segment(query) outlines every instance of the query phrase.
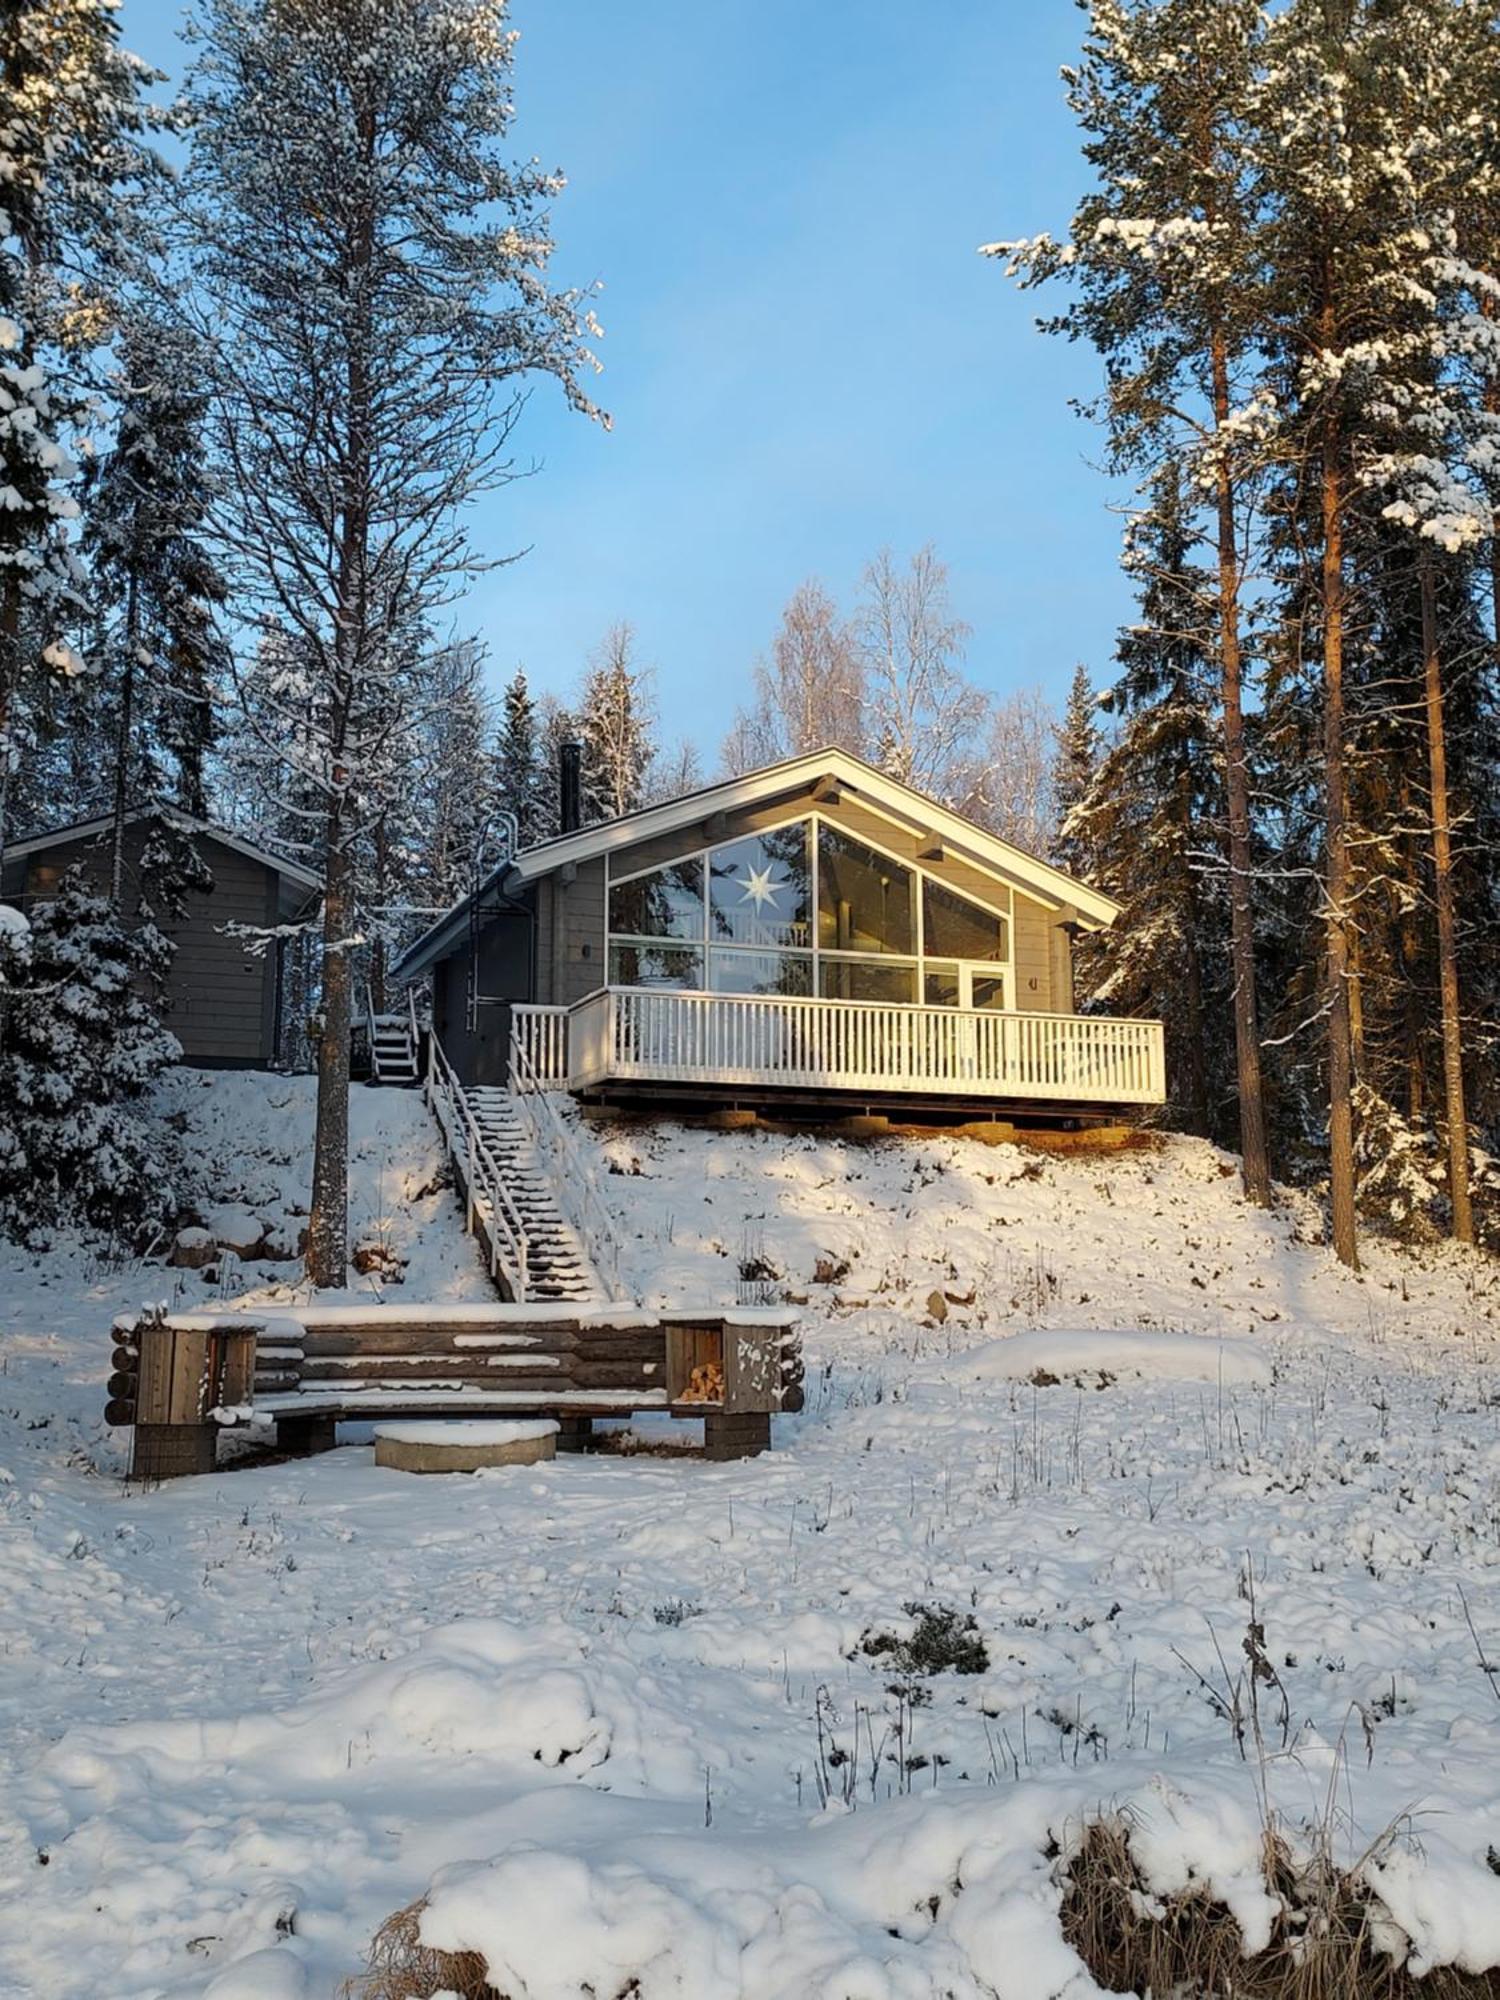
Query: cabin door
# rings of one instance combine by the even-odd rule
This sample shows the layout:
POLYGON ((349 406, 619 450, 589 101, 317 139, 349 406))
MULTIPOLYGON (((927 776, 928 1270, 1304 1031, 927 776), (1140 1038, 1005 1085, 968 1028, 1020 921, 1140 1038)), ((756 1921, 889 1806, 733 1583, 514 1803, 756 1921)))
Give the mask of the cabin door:
MULTIPOLYGON (((979 1013, 1003 1011, 1007 1008, 1008 977, 1005 971, 989 962, 961 963, 956 968, 956 979, 948 978, 946 991, 954 996, 940 1004, 956 1004, 962 1010, 957 1030, 956 1051, 959 1078, 974 1081, 981 1073, 980 1036, 978 1025, 972 1016, 979 1013)), ((991 1038, 985 1037, 987 1049, 992 1047, 991 1038)))

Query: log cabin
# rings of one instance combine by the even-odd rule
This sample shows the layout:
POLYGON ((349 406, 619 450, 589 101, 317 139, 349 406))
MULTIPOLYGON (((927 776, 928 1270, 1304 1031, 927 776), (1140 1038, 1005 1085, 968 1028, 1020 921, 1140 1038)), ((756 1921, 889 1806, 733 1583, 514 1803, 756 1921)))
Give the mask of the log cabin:
POLYGON ((1075 1012, 1072 967, 1074 937, 1112 926, 1120 910, 1110 898, 840 749, 820 749, 591 826, 578 823, 577 745, 563 747, 561 834, 513 855, 412 946, 395 967, 397 983, 431 982, 433 1035, 462 1084, 570 1092, 581 1100, 641 1107, 732 1106, 777 1112, 1093 1120, 1164 1101, 1162 1024, 1075 1012))

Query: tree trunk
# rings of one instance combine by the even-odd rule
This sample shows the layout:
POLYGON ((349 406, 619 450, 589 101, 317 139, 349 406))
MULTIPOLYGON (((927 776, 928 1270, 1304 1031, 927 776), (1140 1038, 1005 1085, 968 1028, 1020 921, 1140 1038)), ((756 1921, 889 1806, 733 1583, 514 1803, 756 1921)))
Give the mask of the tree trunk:
POLYGON ((0 864, 3 864, 8 834, 8 809, 18 747, 11 740, 20 678, 21 590, 11 570, 0 588, 0 864))
MULTIPOLYGON (((372 1011, 377 1014, 384 1014, 387 1006, 387 954, 385 937, 381 921, 377 921, 370 943, 369 966, 369 982, 372 1011)), ((386 915, 390 892, 390 850, 386 819, 382 814, 374 830, 375 907, 382 921, 386 915)))
POLYGON ((307 1276, 320 1288, 342 1288, 347 1276, 348 1181, 348 1112, 352 994, 352 936, 355 918, 353 866, 347 847, 340 800, 336 799, 329 812, 323 929, 321 1024, 317 1055, 317 1104, 311 1206, 306 1257, 307 1276))
POLYGON ((1326 879, 1326 951, 1328 994, 1328 1055, 1330 1182, 1333 1245, 1340 1262, 1358 1269, 1353 1138, 1353 1072, 1348 935, 1349 865, 1345 793, 1343 656, 1344 634, 1343 515, 1345 500, 1344 479, 1332 423, 1323 448, 1321 495, 1322 525, 1322 590, 1325 715, 1324 720, 1326 879))
MULTIPOLYGON (((1239 570, 1233 478, 1226 457, 1221 456, 1217 472, 1217 548, 1220 654, 1228 828, 1234 1022, 1244 1194, 1255 1204, 1270 1206, 1271 1190, 1257 1019, 1250 804, 1244 728, 1242 656, 1239 620, 1239 570)), ((1217 329, 1212 338, 1213 399, 1216 426, 1222 434, 1231 412, 1225 335, 1217 329)))
POLYGON ((116 742, 111 839, 111 900, 117 917, 123 910, 125 832, 129 800, 131 746, 136 668, 137 582, 133 573, 128 586, 124 661, 116 742))
POLYGON ((364 651, 369 627, 369 551, 372 451, 371 344, 368 290, 375 238, 372 200, 375 121, 366 108, 358 115, 366 195, 352 222, 348 253, 348 281, 352 296, 345 374, 347 446, 340 498, 333 687, 329 732, 329 801, 323 936, 322 997, 312 1206, 307 1255, 308 1274, 319 1287, 342 1286, 347 1276, 349 1072, 357 893, 350 792, 353 775, 348 762, 351 740, 359 741, 355 711, 362 675, 370 669, 364 651))
POLYGON ((1470 1189, 1467 1123, 1463 1071, 1463 1037, 1460 1001, 1442 681, 1431 555, 1424 551, 1421 561, 1421 599, 1433 856, 1435 880, 1452 1237, 1467 1244, 1475 1241, 1470 1189))
MULTIPOLYGON (((1201 954, 1201 911, 1190 855, 1192 828, 1191 773, 1184 767, 1178 785, 1178 819, 1183 842, 1184 880, 1183 885, 1184 955, 1183 1024, 1186 1053, 1186 1095, 1190 1129, 1205 1137, 1211 1133, 1201 954)), ((1179 679, 1179 699, 1185 692, 1179 679)))
MULTIPOLYGON (((1409 830, 1403 831, 1401 847, 1403 887, 1398 914, 1398 929, 1403 986, 1403 1032, 1406 1085, 1405 1106, 1407 1121, 1416 1127, 1425 1119, 1427 1108, 1424 1044, 1426 1026, 1421 993, 1422 952, 1416 911, 1420 906, 1420 874, 1415 839, 1409 830)), ((1399 820, 1403 829, 1410 829, 1415 812, 1409 777, 1403 760, 1398 794, 1399 820)))

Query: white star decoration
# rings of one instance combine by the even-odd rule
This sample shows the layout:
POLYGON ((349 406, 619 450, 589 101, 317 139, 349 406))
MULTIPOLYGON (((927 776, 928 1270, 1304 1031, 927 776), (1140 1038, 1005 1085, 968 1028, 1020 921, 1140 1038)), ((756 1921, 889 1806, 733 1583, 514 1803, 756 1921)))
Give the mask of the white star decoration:
POLYGON ((775 909, 778 886, 772 883, 772 868, 768 866, 762 870, 748 869, 746 878, 737 878, 737 884, 743 891, 741 900, 752 902, 758 912, 768 905, 775 909))

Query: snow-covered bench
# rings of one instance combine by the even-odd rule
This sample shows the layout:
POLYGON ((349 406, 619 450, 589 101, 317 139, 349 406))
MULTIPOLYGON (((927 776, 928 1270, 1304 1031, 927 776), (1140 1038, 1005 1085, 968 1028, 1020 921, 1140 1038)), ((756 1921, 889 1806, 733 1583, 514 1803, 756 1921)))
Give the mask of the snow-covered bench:
MULTIPOLYGON (((299 1456, 333 1447, 339 1420, 539 1414, 559 1419, 559 1449, 583 1449, 594 1418, 657 1411, 704 1418, 706 1455, 720 1459, 754 1454, 769 1447, 771 1414, 802 1407, 802 1365, 795 1313, 779 1308, 712 1308, 658 1312, 630 1307, 495 1303, 479 1305, 314 1306, 166 1315, 117 1322, 107 1421, 158 1431, 191 1423, 200 1437, 181 1465, 169 1448, 163 1470, 195 1470, 212 1461, 211 1427, 272 1422, 281 1448, 299 1456), (185 1403, 180 1384, 169 1414, 137 1407, 142 1344, 175 1340, 193 1377, 185 1403), (216 1375, 213 1357, 250 1331, 255 1339, 248 1384, 216 1375)), ((171 1371, 155 1364, 143 1373, 152 1383, 171 1371)))

